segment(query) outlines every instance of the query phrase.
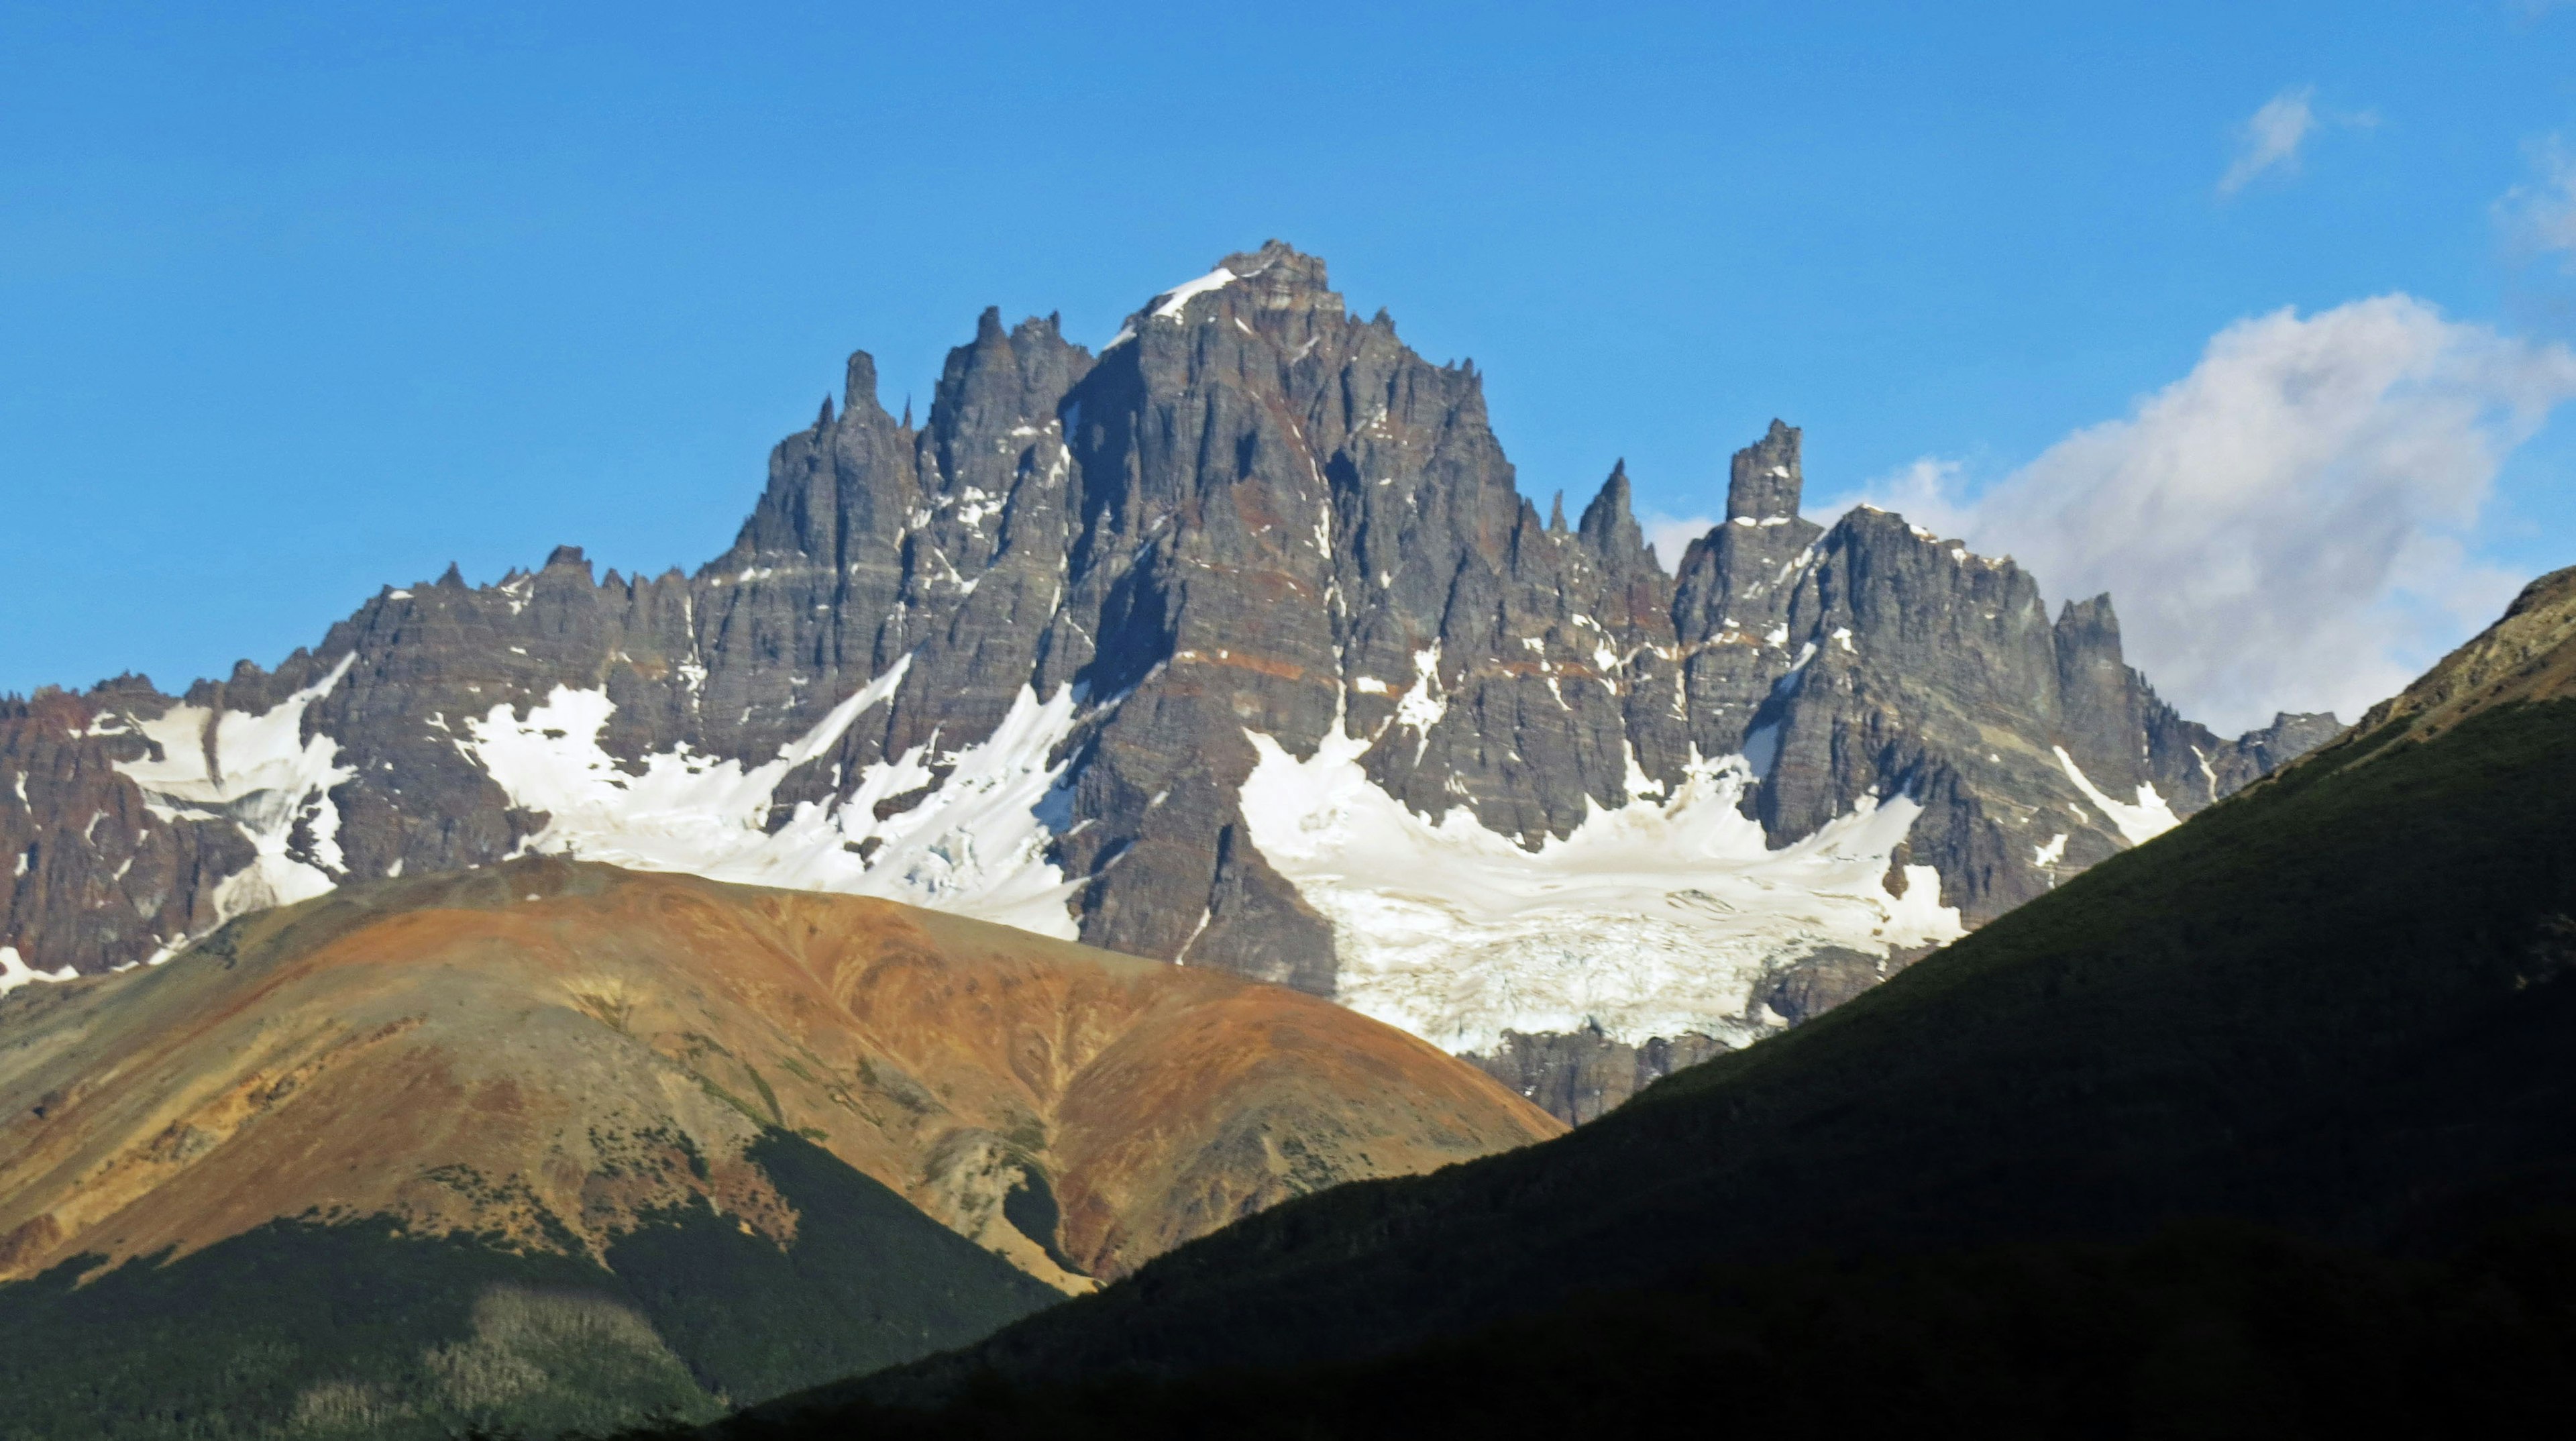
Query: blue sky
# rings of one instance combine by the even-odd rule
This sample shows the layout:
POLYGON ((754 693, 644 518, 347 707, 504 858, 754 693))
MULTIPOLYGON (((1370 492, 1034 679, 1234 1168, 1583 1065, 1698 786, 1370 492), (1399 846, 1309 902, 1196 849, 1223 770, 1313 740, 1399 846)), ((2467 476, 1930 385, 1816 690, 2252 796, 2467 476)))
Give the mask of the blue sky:
POLYGON ((759 488, 767 446, 808 419, 853 346, 878 355, 889 405, 921 395, 983 305, 1063 317, 1095 346, 1144 298, 1274 234, 1321 255, 1362 314, 1384 305, 1426 355, 1475 358, 1525 491, 1581 498, 1624 455, 1646 510, 1693 518, 1720 505, 1726 456, 1776 414, 1806 427, 1811 498, 1901 498, 2031 562, 2054 593, 2108 583, 2131 619, 2133 657, 2203 711, 2234 721, 2276 705, 2348 703, 2466 632, 2506 578, 2576 561, 2576 424, 2551 347, 2576 335, 2576 6, 2523 3, 2062 6, 1020 5, 34 6, 0 2, 0 691, 145 669, 166 687, 310 643, 365 595, 460 563, 478 581, 574 541, 605 567, 692 567, 723 548, 759 488), (2149 453, 2283 456, 2223 477, 2217 512, 2283 541, 2196 576, 2207 539, 2179 530, 2122 563, 2083 517, 2173 513, 2149 453), (2396 356, 2341 412, 2258 422, 2334 432, 2320 443, 2234 442, 2222 382, 2305 392, 2308 360, 2207 369, 2214 338, 2233 334, 2286 356, 2396 356), (2303 519, 2328 494, 2354 517, 2404 512, 2376 578, 2303 519), (2298 650, 2305 669, 2211 659, 2248 605, 2289 617, 2264 642, 2298 650), (2125 592, 2180 565, 2184 598, 2157 616, 2125 592), (2454 472, 2422 459, 2453 442, 2493 453, 2454 472), (2060 443, 2110 423, 2114 454, 2060 443), (2422 314, 2338 310, 2394 294, 2422 314), (2290 329, 2230 332, 2291 307, 2290 329))

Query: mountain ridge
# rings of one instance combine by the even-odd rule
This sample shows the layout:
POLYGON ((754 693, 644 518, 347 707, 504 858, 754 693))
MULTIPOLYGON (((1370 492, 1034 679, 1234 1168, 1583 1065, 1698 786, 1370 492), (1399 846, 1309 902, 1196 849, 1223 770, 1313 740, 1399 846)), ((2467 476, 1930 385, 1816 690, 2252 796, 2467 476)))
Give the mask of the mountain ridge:
POLYGON ((985 315, 946 363, 921 426, 882 409, 873 360, 853 354, 839 401, 772 451, 767 483, 732 545, 693 575, 597 577, 577 547, 479 589, 458 576, 379 592, 311 651, 165 697, 137 677, 0 705, 0 844, 17 856, 0 941, 28 971, 88 973, 169 954, 233 916, 346 882, 553 852, 759 883, 881 895, 1348 998, 1453 1050, 1490 1054, 1509 1034, 1738 1045, 1787 1019, 1761 998, 1853 951, 1877 974, 2038 894, 2331 734, 2331 717, 2292 717, 2230 742, 2179 716, 2125 663, 2107 600, 2068 604, 2052 622, 2028 574, 1865 508, 1824 529, 1800 517, 1800 432, 1779 422, 1731 463, 1728 517, 1664 570, 1646 548, 1618 465, 1572 525, 1539 516, 1492 433, 1473 365, 1434 366, 1401 343, 1390 319, 1349 317, 1318 260, 1275 241, 1152 299, 1097 356, 1065 340, 1056 321, 985 315), (1472 855, 1511 892, 1563 903, 1498 910, 1489 892, 1371 886, 1337 847, 1357 808, 1386 814, 1420 855, 1472 855), (1661 848, 1616 895, 1580 884, 1599 849, 1661 848), (1376 921, 1400 911, 1404 944, 1379 946, 1376 921), (1246 806, 1258 770, 1274 804, 1246 806))

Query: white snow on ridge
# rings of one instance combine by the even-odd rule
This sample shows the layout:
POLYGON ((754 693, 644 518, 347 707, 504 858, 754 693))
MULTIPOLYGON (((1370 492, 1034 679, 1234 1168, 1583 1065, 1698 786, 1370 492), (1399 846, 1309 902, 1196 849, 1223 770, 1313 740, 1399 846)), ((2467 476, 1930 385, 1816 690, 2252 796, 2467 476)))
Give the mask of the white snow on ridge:
POLYGON ((644 756, 642 776, 623 771, 597 741, 614 708, 604 693, 560 687, 519 721, 506 704, 464 722, 468 737, 457 742, 519 806, 548 813, 549 825, 522 844, 525 852, 563 854, 645 870, 684 872, 732 882, 876 896, 1004 923, 1067 940, 1077 933, 1065 902, 1075 888, 1044 855, 1054 832, 1039 811, 1060 809, 1064 766, 1047 761, 1076 719, 1070 687, 1042 704, 1025 685, 992 738, 936 757, 924 745, 867 767, 846 802, 801 802, 779 830, 768 831, 775 792, 791 771, 830 751, 859 716, 891 696, 910 666, 907 657, 836 707, 810 731, 755 768, 680 750, 644 756), (881 820, 874 813, 879 802, 927 790, 918 804, 881 820), (931 768, 934 761, 955 766, 943 784, 931 768))
POLYGON ((2053 749, 2069 779, 2111 822, 2129 844, 2135 846, 2177 826, 2181 822, 2151 783, 2140 785, 2135 804, 2126 804, 2113 800, 2092 784, 2061 745, 2053 749))
MULTIPOLYGON (((1206 274, 1158 295, 1150 303, 1148 318, 1181 322, 1188 302, 1199 295, 1216 291, 1241 278, 1223 265, 1206 274)), ((1101 349, 1103 354, 1135 339, 1135 323, 1132 319, 1101 349)))
POLYGON ((51 972, 36 970, 28 964, 14 947, 0 946, 0 996, 21 986, 38 981, 60 983, 77 979, 77 972, 68 965, 51 972))
POLYGON ((1628 1043, 1697 1031, 1740 1043, 1781 1024, 1751 993, 1770 968, 1829 944, 1875 952, 1949 940, 1963 933, 1956 908, 1940 906, 1933 868, 1908 866, 1902 899, 1884 889, 1890 854, 1921 810, 1902 796, 1837 820, 1785 850, 1769 850, 1760 826, 1736 810, 1752 773, 1741 756, 1694 762, 1685 783, 1668 803, 1593 812, 1571 836, 1531 852, 1485 828, 1462 806, 1434 822, 1413 813, 1369 780, 1359 761, 1371 744, 1333 727, 1313 757, 1300 761, 1267 735, 1246 732, 1259 758, 1240 795, 1246 821, 1261 852, 1335 928, 1339 1001, 1454 1051, 1491 1050, 1505 1030, 1566 1033, 1590 1024, 1628 1043))
MULTIPOLYGON (((337 765, 338 744, 328 735, 302 736, 304 711, 338 684, 355 660, 352 652, 320 681, 289 696, 266 713, 252 714, 178 705, 156 718, 138 722, 140 733, 160 747, 163 757, 113 763, 141 790, 148 809, 164 820, 209 819, 231 821, 254 846, 252 865, 219 883, 212 897, 218 922, 253 911, 309 899, 332 890, 343 861, 336 838, 340 817, 327 792, 355 774, 337 765), (309 861, 289 854, 290 834, 301 820, 314 840, 309 861)), ((175 953, 167 948, 154 961, 175 953)))
POLYGON ((1240 278, 1224 266, 1218 266, 1209 273, 1164 293, 1151 313, 1152 318, 1179 320, 1189 301, 1199 295, 1219 290, 1240 278))

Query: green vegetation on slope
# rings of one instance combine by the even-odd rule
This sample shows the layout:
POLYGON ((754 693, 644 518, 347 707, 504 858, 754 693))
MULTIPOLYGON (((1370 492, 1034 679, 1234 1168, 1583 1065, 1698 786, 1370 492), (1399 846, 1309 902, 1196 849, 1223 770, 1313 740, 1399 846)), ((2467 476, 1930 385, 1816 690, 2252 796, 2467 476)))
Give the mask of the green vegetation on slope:
POLYGON ((976 1339, 1059 1298, 1061 1294, 928 1218, 909 1202, 799 1136, 772 1130, 749 1153, 798 1212, 796 1243, 785 1251, 702 1208, 627 1234, 607 1258, 635 1302, 705 1384, 738 1403, 778 1395, 823 1379, 877 1369, 976 1339))
POLYGON ((580 1257, 507 1251, 481 1238, 408 1236, 380 1221, 327 1225, 278 1221, 166 1264, 143 1258, 86 1278, 76 1261, 0 1292, 0 1438, 20 1438, 447 1437, 471 1425, 542 1435, 626 1425, 653 1414, 703 1420, 737 1404, 965 1343, 1046 1303, 1055 1293, 924 1216, 903 1199, 797 1136, 771 1131, 749 1153, 799 1214, 796 1244, 786 1252, 704 1207, 665 1214, 612 1247, 606 1270, 580 1257))
POLYGON ((668 1411, 711 1415, 710 1399, 632 1311, 618 1306, 609 1277, 570 1257, 509 1254, 469 1238, 408 1238, 380 1223, 326 1226, 277 1221, 165 1266, 138 1259, 77 1285, 80 1260, 0 1291, 0 1434, 14 1441, 77 1437, 443 1436, 460 1419, 561 1427, 668 1411), (583 1322, 625 1344, 564 1346, 554 1343, 583 1322))
POLYGON ((838 1392, 893 1400, 945 1398, 985 1371, 1023 1382, 1093 1378, 1124 1370, 1169 1376, 1229 1365, 1294 1366, 1379 1353, 1551 1308, 1578 1291, 1665 1287, 1709 1264, 2059 1240, 2135 1241, 2180 1218, 2223 1214, 2368 1246, 2440 1247, 2475 1231, 2481 1219, 2570 1195, 2576 1116, 2565 1057, 2576 1042, 2576 801, 2576 702, 2491 710, 2428 743, 2402 741, 2357 767, 2366 737, 2103 865, 1805 1028, 1673 1078, 1613 1115, 1558 1141, 1412 1180, 1355 1184, 1281 1207, 1160 1258, 1124 1283, 1017 1325, 981 1346, 838 1392))

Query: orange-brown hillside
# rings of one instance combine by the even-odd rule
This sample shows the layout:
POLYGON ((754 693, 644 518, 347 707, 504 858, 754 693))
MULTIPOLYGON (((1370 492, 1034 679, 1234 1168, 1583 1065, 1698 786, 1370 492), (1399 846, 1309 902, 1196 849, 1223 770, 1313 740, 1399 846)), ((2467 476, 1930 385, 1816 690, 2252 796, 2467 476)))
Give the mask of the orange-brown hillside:
POLYGON ((1218 973, 1147 962, 880 900, 769 890, 540 858, 457 875, 372 883, 241 921, 165 967, 13 992, 0 1002, 0 1276, 23 1277, 75 1253, 187 1252, 281 1216, 395 1216, 427 1231, 498 1230, 535 1245, 592 1251, 654 1209, 703 1195, 745 1228, 787 1240, 798 1220, 743 1152, 766 1126, 796 1130, 1034 1275, 1074 1291, 1276 1201, 1343 1180, 1418 1172, 1558 1134, 1562 1125, 1437 1048, 1318 999, 1218 973))

